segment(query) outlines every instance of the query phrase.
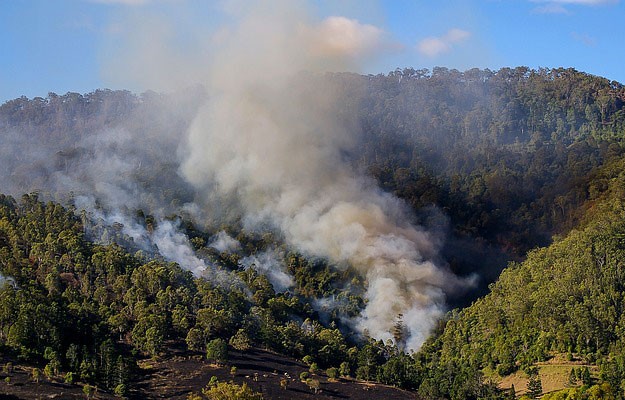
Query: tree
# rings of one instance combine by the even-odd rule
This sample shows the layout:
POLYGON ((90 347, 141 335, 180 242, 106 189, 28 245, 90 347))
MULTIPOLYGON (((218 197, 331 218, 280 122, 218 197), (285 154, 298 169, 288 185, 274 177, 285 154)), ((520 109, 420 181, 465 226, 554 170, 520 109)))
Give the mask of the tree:
POLYGON ((326 374, 330 379, 334 379, 338 378, 339 374, 338 369, 334 367, 333 367, 326 370, 326 374))
POLYGON ((533 367, 528 370, 529 379, 527 385, 527 394, 530 398, 535 399, 539 397, 542 393, 542 382, 540 377, 538 367, 533 367))
POLYGON ((234 349, 241 351, 246 351, 251 347, 251 343, 249 337, 244 329, 240 329, 230 338, 229 343, 234 349))
POLYGON ((589 368, 586 365, 581 371, 581 380, 583 384, 588 386, 592 385, 592 379, 589 368))
POLYGON ((70 371, 65 374, 64 381, 67 384, 73 384, 75 380, 75 373, 70 371))
POLYGON ((314 362, 310 364, 309 371, 312 374, 316 374, 318 372, 319 368, 317 363, 314 362))
POLYGON ((393 337, 396 345, 400 351, 404 350, 406 344, 406 340, 408 333, 407 328, 403 320, 403 314, 399 313, 397 318, 392 330, 393 337))
POLYGON ((200 329, 196 328, 191 328, 188 332, 186 339, 187 346, 189 350, 196 351, 200 351, 204 350, 205 344, 206 345, 204 332, 200 329))
POLYGON ((577 375, 575 369, 576 368, 571 368, 568 378, 568 380, 567 384, 570 386, 575 386, 577 383, 577 375))
POLYGON ((340 375, 344 377, 349 377, 350 375, 350 366, 348 362, 346 361, 345 361, 340 364, 339 371, 340 375))
POLYGON ((226 362, 228 358, 228 350, 226 342, 222 339, 219 338, 211 340, 207 345, 206 348, 206 355, 207 359, 216 363, 219 364, 226 362))
POLYGON ((36 383, 38 384, 40 379, 41 373, 40 369, 38 368, 33 368, 31 374, 32 380, 36 383))
POLYGON ((317 394, 320 388, 320 381, 316 379, 307 379, 306 382, 307 386, 314 391, 315 394, 317 394))
POLYGON ((89 399, 95 394, 96 389, 95 387, 88 384, 85 384, 83 387, 83 392, 86 396, 88 400, 89 399))
POLYGON ((128 389, 126 385, 122 383, 121 383, 114 387, 113 394, 114 392, 115 396, 122 397, 126 396, 128 393, 128 389))

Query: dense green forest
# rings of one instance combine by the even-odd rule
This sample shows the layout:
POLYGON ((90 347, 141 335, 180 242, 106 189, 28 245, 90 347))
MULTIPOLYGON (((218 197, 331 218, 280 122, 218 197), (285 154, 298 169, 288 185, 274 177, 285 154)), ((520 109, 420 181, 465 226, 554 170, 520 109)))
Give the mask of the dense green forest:
POLYGON ((530 69, 521 67, 501 70, 397 70, 386 75, 366 76, 351 74, 301 75, 303 80, 330 82, 342 96, 337 113, 354 125, 355 145, 343 154, 350 164, 375 179, 381 188, 401 198, 414 212, 415 221, 442 239, 441 260, 460 276, 478 276, 475 288, 447 294, 452 309, 418 352, 404 353, 404 323, 399 316, 392 341, 384 342, 356 334, 347 322, 364 308, 366 284, 351 268, 336 268, 327 260, 308 256, 288 247, 275 230, 249 231, 243 221, 232 217, 227 204, 202 220, 186 205, 200 201, 192 188, 178 178, 177 139, 207 96, 200 87, 168 95, 101 90, 85 95, 71 93, 32 99, 19 98, 0 105, 0 161, 5 168, 0 181, 0 241, 0 270, 5 282, 0 293, 0 350, 13 358, 38 364, 46 375, 97 385, 121 396, 130 394, 138 359, 157 356, 178 344, 218 360, 227 359, 227 348, 263 347, 304 360, 311 368, 411 389, 428 399, 506 399, 516 395, 497 386, 500 379, 522 370, 533 377, 536 365, 560 354, 596 367, 597 374, 572 373, 570 388, 547 396, 564 399, 624 398, 625 371, 623 301, 625 238, 624 188, 625 86, 571 69, 530 69), (172 224, 187 238, 193 257, 217 271, 212 279, 199 277, 164 255, 162 245, 142 243, 129 229, 151 234, 172 224), (291 282, 285 290, 261 261, 261 254, 271 254, 291 282), (213 245, 220 231, 237 242, 237 248, 213 245), (115 210, 132 219, 115 220, 115 210))

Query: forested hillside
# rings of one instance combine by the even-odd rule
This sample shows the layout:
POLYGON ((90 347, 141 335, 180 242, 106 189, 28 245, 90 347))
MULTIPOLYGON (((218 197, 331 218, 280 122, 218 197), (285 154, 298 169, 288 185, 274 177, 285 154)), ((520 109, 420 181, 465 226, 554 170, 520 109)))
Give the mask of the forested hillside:
MULTIPOLYGON (((593 202, 579 226, 549 246, 531 251, 523 263, 511 263, 490 288, 490 293, 466 309, 452 312, 440 333, 423 347, 421 354, 435 372, 442 373, 452 365, 454 370, 482 371, 490 376, 505 377, 519 370, 530 374, 536 363, 546 361, 558 354, 565 355, 569 361, 578 360, 585 365, 598 365, 599 369, 596 379, 574 375, 568 380, 571 387, 584 386, 566 391, 548 398, 568 399, 579 398, 622 398, 625 368, 623 350, 623 275, 625 212, 623 205, 624 188, 623 161, 619 160, 603 167, 595 177, 595 182, 608 188, 600 198, 593 202)), ((439 387, 430 392, 432 396, 444 394, 463 399, 459 394, 453 395, 455 388, 443 388, 439 387)), ((467 379, 462 372, 452 374, 454 379, 461 382, 467 379)), ((442 377, 433 374, 431 383, 440 382, 442 377)), ((575 369, 576 363, 571 363, 568 369, 575 369)))
POLYGON ((236 200, 206 198, 181 177, 186 131, 210 94, 197 87, 170 95, 101 90, 88 94, 49 94, 47 98, 15 99, 0 106, 0 193, 0 264, 4 284, 0 296, 0 348, 4 356, 38 366, 51 379, 86 383, 119 395, 142 396, 136 384, 140 360, 165 354, 178 346, 218 362, 227 362, 227 348, 245 351, 253 345, 297 358, 310 365, 313 386, 316 373, 377 381, 412 390, 427 399, 513 398, 500 382, 512 374, 536 375, 536 364, 561 355, 596 369, 592 376, 572 372, 569 392, 549 395, 555 398, 623 398, 625 374, 622 304, 625 225, 624 192, 625 86, 570 69, 534 70, 522 67, 498 70, 398 70, 386 75, 366 76, 353 74, 299 75, 306 86, 325 85, 338 97, 334 111, 353 134, 340 153, 348 164, 397 197, 434 244, 431 259, 466 281, 443 288, 450 306, 468 307, 450 311, 418 352, 407 351, 407 320, 399 313, 389 340, 380 341, 353 327, 368 302, 368 280, 354 268, 294 249, 273 225, 251 229, 236 200))

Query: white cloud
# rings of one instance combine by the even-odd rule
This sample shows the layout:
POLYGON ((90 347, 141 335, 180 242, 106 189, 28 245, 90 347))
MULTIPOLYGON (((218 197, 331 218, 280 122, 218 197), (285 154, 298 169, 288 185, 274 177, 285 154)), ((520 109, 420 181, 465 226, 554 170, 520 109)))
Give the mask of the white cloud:
POLYGON ((467 31, 455 28, 448 31, 445 35, 438 37, 429 37, 422 40, 417 44, 417 50, 422 54, 428 57, 434 57, 449 52, 455 44, 463 41, 470 37, 471 33, 467 31))
POLYGON ((343 55, 360 57, 374 52, 383 47, 383 40, 384 32, 380 29, 374 26, 360 23, 356 20, 338 16, 332 16, 325 19, 317 26, 310 31, 315 37, 316 49, 320 54, 329 55, 343 55))

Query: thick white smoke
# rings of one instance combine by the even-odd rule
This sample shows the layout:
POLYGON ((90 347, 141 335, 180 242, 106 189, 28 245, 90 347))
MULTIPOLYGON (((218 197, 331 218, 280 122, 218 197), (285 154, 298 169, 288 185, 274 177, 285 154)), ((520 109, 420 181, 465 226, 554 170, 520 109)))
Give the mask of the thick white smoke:
POLYGON ((362 57, 381 47, 383 36, 379 29, 340 17, 333 17, 314 24, 299 10, 284 2, 277 8, 264 5, 251 7, 237 16, 236 23, 219 36, 219 45, 214 50, 204 83, 208 89, 210 100, 199 112, 190 129, 186 157, 182 165, 182 173, 196 188, 237 200, 242 208, 245 222, 250 226, 269 224, 281 232, 288 243, 306 254, 324 257, 341 268, 349 266, 356 269, 367 280, 367 306, 355 325, 361 331, 379 339, 389 339, 398 317, 401 313, 409 331, 408 348, 418 348, 444 309, 444 288, 457 283, 457 279, 432 263, 438 245, 424 230, 409 223, 411 219, 400 201, 378 189, 372 182, 354 171, 341 157, 342 152, 351 149, 355 137, 353 131, 337 113, 341 106, 333 88, 315 77, 315 73, 354 67, 362 57), (306 70, 314 75, 301 74, 306 70))
POLYGON ((281 258, 274 248, 258 254, 247 257, 241 260, 240 264, 246 268, 253 268, 258 272, 266 276, 276 292, 283 292, 295 286, 293 276, 289 275, 284 264, 280 260, 281 258))
MULTIPOLYGON (((93 223, 100 223, 107 227, 116 226, 120 227, 121 233, 132 240, 134 246, 149 253, 158 253, 165 261, 175 262, 183 268, 192 272, 194 276, 206 278, 215 284, 225 288, 232 287, 238 287, 246 290, 245 286, 235 274, 207 262, 196 255, 188 238, 181 230, 178 221, 172 221, 161 218, 156 218, 156 226, 152 231, 148 231, 144 225, 138 223, 118 208, 108 212, 96 206, 95 198, 91 196, 77 196, 73 201, 78 210, 83 210, 88 213, 89 220, 93 223)), ((102 243, 102 238, 94 238, 102 243)), ((235 239, 228 238, 238 244, 235 239)))
MULTIPOLYGON (((227 26, 197 40, 198 51, 181 52, 154 41, 171 32, 158 24, 163 19, 139 18, 131 25, 138 37, 116 38, 116 43, 128 43, 127 57, 116 57, 106 66, 110 74, 129 74, 118 80, 135 80, 155 89, 198 83, 206 87, 208 100, 199 110, 187 132, 168 120, 184 120, 195 110, 181 100, 174 106, 163 104, 162 120, 154 123, 164 129, 141 128, 141 106, 137 110, 137 123, 87 135, 76 142, 58 144, 57 152, 68 146, 73 152, 59 154, 59 166, 50 157, 50 148, 24 140, 6 141, 0 156, 3 165, 23 165, 24 159, 42 166, 36 183, 50 190, 94 196, 106 211, 94 216, 122 228, 122 233, 132 238, 138 246, 156 247, 164 258, 225 285, 235 278, 194 255, 187 237, 163 217, 181 209, 201 224, 210 217, 212 224, 237 212, 248 229, 269 226, 280 232, 289 245, 306 254, 327 259, 338 268, 353 268, 367 281, 367 306, 353 324, 359 330, 381 340, 389 338, 400 313, 409 334, 407 348, 418 348, 444 310, 445 290, 458 284, 457 278, 435 265, 440 240, 409 222, 413 219, 402 202, 379 189, 374 182, 353 169, 343 155, 355 150, 358 140, 356 118, 350 116, 343 92, 322 74, 328 71, 355 71, 362 62, 389 47, 383 30, 348 18, 336 16, 319 21, 311 17, 302 1, 288 0, 268 2, 240 2, 231 7, 227 26), (155 228, 149 231, 130 217, 137 208, 146 210, 156 217, 155 228), (191 203, 189 183, 202 195, 200 200, 191 203), (181 197, 179 193, 167 194, 169 188, 183 192, 185 205, 171 203, 181 197), (182 178, 170 172, 179 165, 182 178), (156 174, 160 179, 145 179, 156 174)), ((269 253, 245 260, 268 275, 279 291, 293 285, 276 258, 269 253)), ((224 234, 213 239, 211 246, 219 250, 233 251, 238 243, 224 234)), ((98 213, 94 200, 77 198, 76 206, 98 213)), ((22 178, 32 174, 30 169, 12 168, 22 178)), ((24 178, 13 186, 22 191, 24 178)))
POLYGON ((233 238, 224 231, 219 231, 212 239, 208 246, 213 248, 220 252, 238 252, 241 248, 241 244, 237 240, 233 238))

